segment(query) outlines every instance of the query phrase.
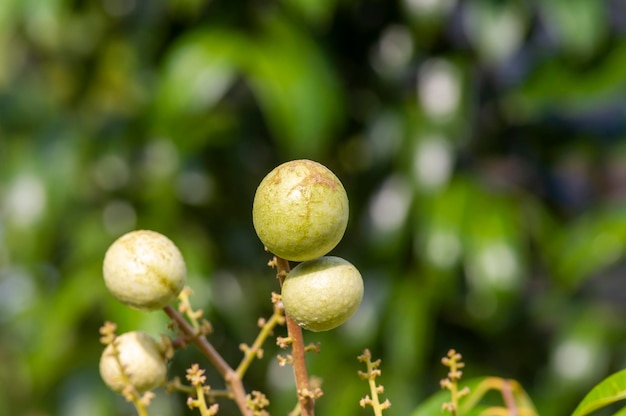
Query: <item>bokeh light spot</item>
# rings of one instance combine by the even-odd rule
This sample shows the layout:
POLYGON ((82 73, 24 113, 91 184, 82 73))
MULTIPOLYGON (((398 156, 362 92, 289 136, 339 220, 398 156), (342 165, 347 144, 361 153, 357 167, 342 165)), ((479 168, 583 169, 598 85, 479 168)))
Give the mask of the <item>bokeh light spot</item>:
POLYGON ((46 190, 41 178, 29 173, 20 175, 15 179, 6 192, 4 199, 4 210, 7 220, 15 225, 22 227, 26 227, 34 224, 40 219, 45 211, 47 202, 46 190))
POLYGON ((371 202, 369 210, 371 221, 375 229, 380 232, 388 232, 396 230, 404 224, 407 216, 411 200, 411 189, 405 180, 397 176, 393 176, 385 181, 382 186, 374 196, 371 202))
POLYGON ((418 183, 423 187, 427 189, 437 189, 445 185, 450 177, 452 169, 452 151, 451 147, 446 139, 440 136, 432 136, 422 140, 418 143, 414 152, 413 163, 413 169, 414 175, 418 183))
POLYGON ((442 59, 434 58, 425 62, 420 69, 418 83, 418 95, 419 101, 425 113, 433 118, 446 120, 453 116, 459 105, 461 96, 461 88, 459 76, 455 67, 447 61, 442 59))

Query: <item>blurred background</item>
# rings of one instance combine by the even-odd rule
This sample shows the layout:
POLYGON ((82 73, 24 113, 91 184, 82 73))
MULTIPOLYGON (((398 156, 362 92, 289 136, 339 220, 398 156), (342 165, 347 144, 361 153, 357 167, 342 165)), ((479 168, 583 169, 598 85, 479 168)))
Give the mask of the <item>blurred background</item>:
MULTIPOLYGON (((270 292, 279 288, 252 226, 251 209, 256 186, 273 167, 292 158, 310 158, 325 164, 341 178, 351 201, 351 218, 345 237, 332 254, 346 258, 360 269, 366 282, 365 302, 345 326, 327 333, 305 333, 306 342, 321 342, 321 354, 308 356, 311 373, 323 379, 324 396, 317 405, 319 415, 369 415, 357 403, 369 390, 357 376, 357 357, 366 347, 383 360, 381 382, 394 406, 385 414, 405 416, 435 390, 446 373, 439 360, 452 347, 462 352, 467 363, 465 377, 492 375, 518 379, 532 396, 541 415, 568 415, 587 391, 606 375, 626 367, 626 261, 626 1, 570 0, 534 1, 376 0, 152 0, 2 0, 0 8, 0 415, 133 415, 132 406, 106 388, 98 375, 99 328, 106 319, 117 322, 120 331, 141 330, 156 336, 170 333, 164 313, 131 311, 110 296, 103 285, 101 268, 105 250, 120 234, 143 227, 165 233, 179 246, 187 260, 193 305, 204 310, 216 330, 210 339, 234 367, 240 359, 239 343, 254 341, 257 318, 271 315, 270 292)), ((269 340, 264 360, 254 362, 245 380, 247 390, 262 390, 270 397, 272 415, 286 414, 295 404, 291 369, 277 367, 275 343, 269 340)), ((152 415, 190 415, 183 397, 159 391, 151 410, 152 415)), ((182 377, 190 363, 209 364, 191 348, 176 354, 169 375, 182 377)), ((209 368, 209 382, 217 389, 224 385, 209 368)), ((223 401, 221 414, 236 414, 234 407, 223 401)))

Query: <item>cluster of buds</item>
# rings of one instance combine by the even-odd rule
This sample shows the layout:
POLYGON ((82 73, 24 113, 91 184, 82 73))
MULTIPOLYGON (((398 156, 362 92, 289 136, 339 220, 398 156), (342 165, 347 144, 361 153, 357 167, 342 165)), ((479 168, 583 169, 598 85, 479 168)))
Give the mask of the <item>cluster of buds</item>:
POLYGON ((458 414, 458 403, 460 399, 470 394, 470 391, 468 387, 459 390, 458 383, 462 376, 462 372, 461 369, 466 365, 461 361, 462 356, 453 349, 448 351, 446 356, 442 358, 442 364, 450 369, 446 378, 441 380, 440 383, 441 387, 450 391, 451 395, 451 401, 447 402, 442 405, 442 411, 449 411, 454 414, 458 414))
POLYGON ((371 406, 373 409, 376 415, 382 415, 382 411, 391 407, 391 402, 387 399, 381 403, 378 395, 384 393, 384 385, 376 385, 376 378, 381 375, 380 365, 381 361, 380 359, 373 361, 372 360, 371 352, 367 348, 358 358, 359 361, 365 363, 368 371, 357 371, 360 378, 369 382, 371 397, 367 395, 360 400, 361 407, 371 406))

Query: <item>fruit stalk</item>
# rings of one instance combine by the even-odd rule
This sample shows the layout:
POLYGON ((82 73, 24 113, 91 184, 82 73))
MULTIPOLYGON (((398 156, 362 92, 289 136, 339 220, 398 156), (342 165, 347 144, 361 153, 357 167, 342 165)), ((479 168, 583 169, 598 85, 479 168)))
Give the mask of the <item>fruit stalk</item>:
POLYGON ((198 335, 197 331, 185 320, 183 316, 176 311, 173 307, 168 305, 164 309, 165 313, 175 322, 178 327, 197 347, 208 359, 228 385, 235 401, 243 416, 252 416, 252 411, 247 407, 246 398, 246 393, 241 379, 237 374, 203 335, 198 335))
MULTIPOLYGON (((301 416, 314 416, 314 399, 310 391, 308 374, 305 359, 305 349, 301 327, 288 315, 286 315, 286 324, 289 336, 291 341, 294 375, 300 408, 301 416)), ((282 287, 284 279, 290 271, 289 261, 276 256, 277 275, 282 287)))

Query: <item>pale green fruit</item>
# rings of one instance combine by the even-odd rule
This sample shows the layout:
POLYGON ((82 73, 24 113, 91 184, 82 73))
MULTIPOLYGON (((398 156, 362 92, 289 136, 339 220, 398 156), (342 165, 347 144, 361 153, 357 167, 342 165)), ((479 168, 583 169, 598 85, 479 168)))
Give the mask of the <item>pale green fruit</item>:
POLYGON ((280 165, 270 172, 261 182, 256 192, 253 204, 253 222, 257 235, 270 252, 279 257, 293 261, 307 261, 323 256, 332 250, 342 238, 347 225, 349 213, 349 205, 346 191, 337 177, 324 165, 308 160, 294 160, 280 165))
POLYGON ((151 337, 144 333, 135 331, 122 334, 103 350, 99 366, 101 376, 105 383, 114 391, 121 392, 126 385, 123 376, 125 375, 129 383, 136 388, 138 392, 142 393, 160 386, 166 381, 167 366, 161 346, 151 337), (115 357, 115 351, 117 351, 119 362, 115 357))
POLYGON ((362 277, 356 267, 347 261, 338 257, 328 256, 299 264, 288 275, 283 282, 282 291, 282 300, 286 314, 296 321, 301 327, 313 331, 326 331, 337 327, 349 319, 358 308, 362 300, 364 289, 362 277))
POLYGON ((119 300, 132 307, 143 310, 152 310, 162 308, 174 301, 186 283, 186 267, 182 254, 173 242, 163 235, 154 231, 144 230, 130 232, 117 239, 106 252, 103 267, 103 272, 105 283, 110 292, 119 300))

